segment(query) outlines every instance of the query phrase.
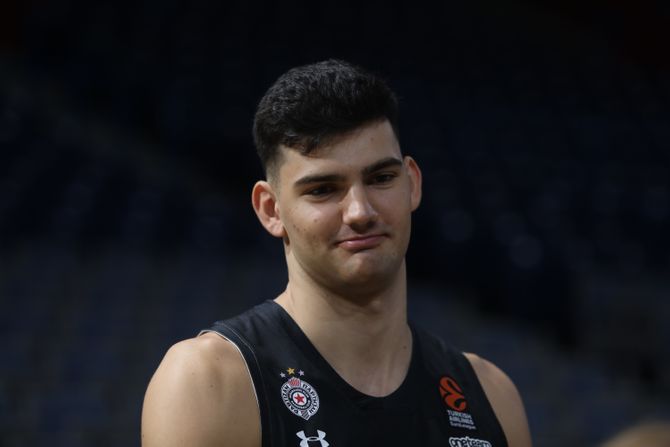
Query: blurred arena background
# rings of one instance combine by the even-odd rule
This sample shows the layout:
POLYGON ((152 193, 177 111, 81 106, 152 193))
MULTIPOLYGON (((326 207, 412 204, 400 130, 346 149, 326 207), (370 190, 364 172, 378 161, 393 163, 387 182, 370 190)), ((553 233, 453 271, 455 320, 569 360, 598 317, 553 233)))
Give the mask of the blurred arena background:
POLYGON ((250 186, 261 174, 249 134, 255 106, 268 85, 288 67, 332 57, 347 59, 382 73, 401 96, 401 142, 405 152, 416 156, 425 173, 424 202, 417 214, 409 258, 411 315, 459 348, 480 353, 505 369, 522 390, 536 446, 590 446, 641 420, 670 417, 670 50, 668 2, 568 1, 381 2, 217 1, 5 0, 0 7, 0 443, 4 446, 139 446, 140 411, 145 388, 167 347, 213 322, 273 296, 285 287, 281 245, 264 234, 249 205, 250 186))

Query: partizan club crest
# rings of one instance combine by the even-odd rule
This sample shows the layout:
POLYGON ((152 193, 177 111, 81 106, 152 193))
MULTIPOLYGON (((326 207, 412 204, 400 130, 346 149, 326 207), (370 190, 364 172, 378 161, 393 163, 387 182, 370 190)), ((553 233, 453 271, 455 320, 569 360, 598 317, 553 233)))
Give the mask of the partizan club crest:
MULTIPOLYGON (((315 389, 307 382, 295 376, 290 376, 288 380, 281 386, 281 395, 284 402, 288 409, 294 414, 307 420, 315 414, 316 414, 319 408, 319 397, 315 389)), ((289 374, 292 375, 293 369, 289 368, 289 374)), ((281 377, 286 377, 283 373, 281 377)), ((301 370, 300 375, 304 374, 301 370)))

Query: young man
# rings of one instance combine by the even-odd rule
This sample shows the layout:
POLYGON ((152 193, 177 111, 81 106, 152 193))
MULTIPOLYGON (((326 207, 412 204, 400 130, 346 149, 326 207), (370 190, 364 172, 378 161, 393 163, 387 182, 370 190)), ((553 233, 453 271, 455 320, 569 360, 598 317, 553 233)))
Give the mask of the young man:
POLYGON ((288 271, 288 285, 280 295, 235 318, 218 323, 195 338, 178 343, 169 350, 148 387, 143 410, 142 437, 143 447, 200 446, 260 447, 340 447, 375 446, 530 447, 531 441, 522 402, 512 381, 494 365, 474 355, 457 352, 407 322, 405 256, 410 237, 411 215, 421 201, 421 172, 413 158, 401 154, 397 136, 397 100, 384 82, 363 70, 340 61, 327 61, 294 69, 281 76, 261 100, 254 123, 254 139, 268 179, 257 182, 252 191, 252 204, 264 229, 283 241, 288 271))

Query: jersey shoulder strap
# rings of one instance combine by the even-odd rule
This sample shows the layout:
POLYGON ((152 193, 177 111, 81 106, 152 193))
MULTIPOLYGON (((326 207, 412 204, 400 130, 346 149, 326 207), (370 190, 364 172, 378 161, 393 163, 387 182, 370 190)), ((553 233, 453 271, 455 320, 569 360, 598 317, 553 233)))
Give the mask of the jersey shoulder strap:
POLYGON ((259 407, 262 436, 262 447, 271 447, 271 440, 269 434, 274 432, 274 424, 269 410, 270 406, 262 367, 264 362, 260 355, 269 348, 262 345, 282 338, 280 333, 279 322, 274 317, 273 306, 267 301, 254 307, 239 315, 229 319, 215 322, 210 328, 202 330, 200 334, 210 332, 216 333, 229 341, 238 349, 244 360, 251 378, 256 399, 259 407))
POLYGON ((434 378, 448 416, 449 424, 454 428, 462 429, 462 433, 471 433, 491 441, 494 447, 507 447, 507 441, 501 425, 470 362, 463 353, 446 344, 443 340, 419 328, 413 329, 419 340, 425 367, 430 377, 434 378))

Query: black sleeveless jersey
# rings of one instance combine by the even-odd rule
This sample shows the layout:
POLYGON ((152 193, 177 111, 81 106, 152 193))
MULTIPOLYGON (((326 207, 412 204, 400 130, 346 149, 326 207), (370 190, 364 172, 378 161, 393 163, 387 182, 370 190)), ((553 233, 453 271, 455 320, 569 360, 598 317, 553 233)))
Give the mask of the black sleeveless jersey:
POLYGON ((225 321, 219 321, 203 332, 216 332, 234 344, 243 356, 251 376, 260 410, 262 447, 447 447, 507 447, 505 435, 468 360, 461 353, 448 348, 438 339, 412 326, 413 342, 412 358, 407 376, 399 388, 386 397, 372 397, 359 392, 342 379, 320 354, 284 309, 273 301, 267 301, 241 315, 225 321))

